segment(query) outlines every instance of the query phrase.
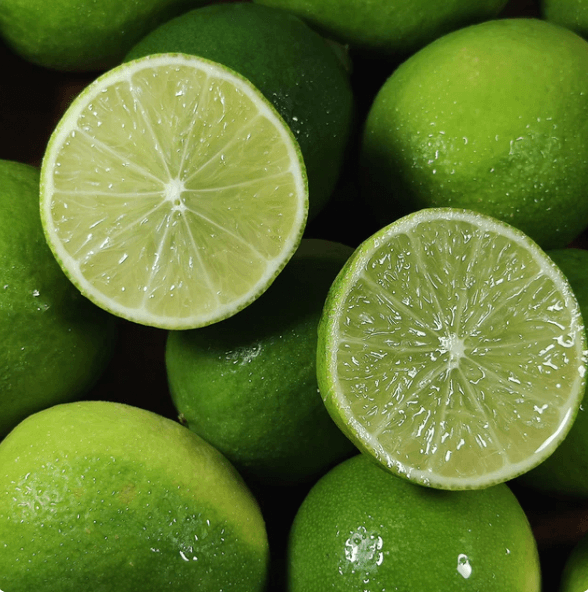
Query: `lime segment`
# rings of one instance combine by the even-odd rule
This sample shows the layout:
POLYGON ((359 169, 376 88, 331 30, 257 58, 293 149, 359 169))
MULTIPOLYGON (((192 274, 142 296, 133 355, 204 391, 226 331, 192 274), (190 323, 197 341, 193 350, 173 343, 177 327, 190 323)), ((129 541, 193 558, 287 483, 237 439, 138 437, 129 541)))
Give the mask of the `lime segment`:
POLYGON ((467 211, 446 208, 422 210, 384 228, 360 245, 332 286, 320 323, 318 365, 320 391, 333 418, 355 443, 395 473, 422 484, 443 489, 482 488, 526 472, 551 454, 569 431, 583 396, 585 377, 585 337, 579 307, 566 278, 544 252, 522 232, 492 218, 467 211))
POLYGON ((184 54, 160 54, 132 61, 107 72, 87 88, 71 105, 51 137, 42 167, 41 211, 44 228, 51 249, 69 277, 88 298, 112 313, 143 324, 172 329, 183 329, 207 325, 232 315, 257 298, 267 288, 295 251, 304 228, 308 207, 306 175, 300 151, 292 133, 268 101, 245 79, 219 64, 184 54))

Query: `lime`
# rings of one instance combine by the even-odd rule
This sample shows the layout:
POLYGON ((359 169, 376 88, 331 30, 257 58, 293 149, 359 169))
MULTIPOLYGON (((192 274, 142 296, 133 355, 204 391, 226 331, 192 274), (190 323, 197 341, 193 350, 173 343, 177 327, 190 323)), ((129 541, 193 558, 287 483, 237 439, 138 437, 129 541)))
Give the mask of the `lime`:
POLYGON ((330 45, 298 18, 283 11, 241 2, 224 4, 214 4, 188 12, 163 24, 140 41, 130 52, 127 59, 132 59, 155 53, 178 52, 197 55, 228 66, 252 82, 274 106, 290 127, 299 143, 307 170, 310 194, 310 206, 309 217, 314 217, 330 197, 340 172, 352 125, 353 98, 348 75, 343 64, 330 45))
POLYGON ((572 550, 565 563, 558 592, 585 592, 588 588, 588 535, 584 535, 572 550))
POLYGON ((253 0, 258 3, 288 10, 303 18, 324 34, 363 52, 390 57, 408 55, 445 33, 472 23, 496 17, 508 0, 479 0, 475 2, 468 0, 407 0, 392 2, 388 0, 253 0))
MULTIPOLYGON (((552 455, 534 469, 519 478, 522 483, 532 488, 558 495, 578 497, 588 497, 588 412, 586 397, 580 408, 577 416, 571 429, 565 439, 552 455)), ((566 276, 578 301, 584 319, 588 319, 588 250, 574 248, 549 251, 548 253, 566 276)))
POLYGON ((567 28, 588 39, 588 3, 584 0, 539 0, 541 14, 544 19, 567 28))
POLYGON ((27 415, 55 404, 81 398, 103 372, 113 350, 115 331, 114 319, 82 297, 62 273, 45 241, 39 215, 39 169, 13 161, 0 160, 0 327, 1 352, 0 367, 0 439, 27 415))
POLYGON ((41 176, 41 216, 48 243, 68 277, 90 300, 114 314, 142 324, 171 329, 195 328, 229 317, 255 300, 271 283, 297 248, 305 225, 308 203, 306 176, 298 145, 288 127, 267 100, 245 79, 221 65, 193 56, 163 53, 128 62, 103 74, 75 99, 52 134, 43 160, 41 176))
POLYGON ((317 239, 303 239, 298 250, 272 286, 259 300, 234 317, 212 326, 191 331, 170 332, 167 343, 166 364, 171 395, 184 423, 223 453, 248 480, 272 484, 293 484, 316 479, 329 468, 357 450, 340 431, 327 413, 318 390, 316 375, 316 332, 325 298, 332 282, 353 250, 341 244, 317 239))
POLYGON ((113 0, 5 0, 0 3, 0 35, 12 49, 25 59, 41 66, 63 71, 85 71, 102 70, 115 66, 135 42, 162 22, 190 8, 204 4, 207 0, 133 0, 122 2, 113 0))
POLYGON ((366 200, 381 219, 387 222, 403 214, 426 207, 458 207, 479 211, 503 220, 521 229, 546 249, 563 248, 588 225, 588 201, 584 197, 588 174, 585 163, 588 159, 588 41, 563 28, 535 18, 496 20, 468 27, 442 37, 409 58, 391 75, 378 92, 367 118, 362 144, 362 165, 366 200))
POLYGON ((438 592, 469 590, 492 592, 540 592, 540 571, 536 544, 526 517, 516 498, 504 483, 479 491, 446 492, 419 487, 382 470, 362 454, 339 464, 316 484, 302 503, 291 529, 288 554, 288 592, 348 591, 379 592, 396 590, 438 592))
POLYGON ((357 446, 393 472, 421 484, 442 489, 481 488, 507 480, 528 471, 550 455, 569 431, 584 393, 586 340, 579 306, 565 277, 547 255, 522 232, 488 216, 449 208, 430 208, 407 216, 378 231, 356 250, 331 286, 319 327, 318 356, 318 382, 325 404, 335 421, 357 446))
POLYGON ((83 402, 58 405, 29 417, 16 427, 0 446, 0 588, 7 591, 114 592, 136 590, 143 592, 221 590, 256 592, 264 589, 268 562, 267 536, 259 507, 237 472, 220 453, 177 423, 145 410, 121 404, 102 402, 83 402))

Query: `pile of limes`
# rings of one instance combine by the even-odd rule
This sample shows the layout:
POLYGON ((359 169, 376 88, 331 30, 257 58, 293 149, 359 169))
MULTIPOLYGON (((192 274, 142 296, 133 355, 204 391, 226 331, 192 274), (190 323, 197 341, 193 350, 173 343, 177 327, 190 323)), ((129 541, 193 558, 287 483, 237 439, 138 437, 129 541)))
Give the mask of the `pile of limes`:
MULTIPOLYGON (((0 6, 0 37, 4 53, 61 89, 74 85, 49 124, 40 162, 17 160, 0 140, 0 332, 4 344, 0 376, 0 589, 9 592, 235 591, 354 592, 474 590, 528 592, 559 586, 561 592, 583 592, 588 586, 588 539, 579 520, 557 563, 539 535, 537 517, 557 499, 583 510, 588 496, 588 439, 585 435, 588 291, 588 196, 588 0, 544 0, 538 8, 513 0, 358 0, 150 1, 74 0, 3 0, 0 6)), ((18 118, 5 109, 6 128, 18 118)))

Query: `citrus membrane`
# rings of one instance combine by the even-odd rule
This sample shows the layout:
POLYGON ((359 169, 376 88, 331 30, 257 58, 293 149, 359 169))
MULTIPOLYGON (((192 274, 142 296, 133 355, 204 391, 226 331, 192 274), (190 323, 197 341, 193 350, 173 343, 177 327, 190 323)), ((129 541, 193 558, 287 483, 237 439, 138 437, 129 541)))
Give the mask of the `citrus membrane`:
POLYGON ((185 329, 207 325, 235 314, 263 293, 291 257, 300 241, 309 207, 306 175, 300 151, 293 134, 269 102, 247 80, 224 66, 198 57, 181 54, 157 54, 128 62, 101 75, 74 100, 51 136, 41 169, 41 216, 47 241, 65 273, 84 295, 109 312, 138 323, 169 329, 185 329))
POLYGON ((568 433, 579 408, 585 387, 586 345, 583 324, 577 301, 564 275, 546 254, 522 232, 488 216, 450 208, 425 209, 395 221, 369 238, 356 250, 331 286, 320 323, 317 359, 319 387, 328 410, 336 422, 357 446, 396 474, 423 485, 444 489, 475 489, 506 481, 527 471, 549 456, 568 433))

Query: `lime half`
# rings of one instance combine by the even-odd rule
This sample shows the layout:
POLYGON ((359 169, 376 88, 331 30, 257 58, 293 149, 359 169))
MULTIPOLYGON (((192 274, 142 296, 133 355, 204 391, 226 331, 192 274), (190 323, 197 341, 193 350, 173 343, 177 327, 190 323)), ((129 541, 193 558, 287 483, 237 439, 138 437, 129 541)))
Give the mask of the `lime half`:
POLYGON ((302 235, 308 211, 307 179, 301 154, 292 132, 267 100, 251 83, 226 67, 200 58, 181 54, 157 54, 123 64, 101 75, 76 98, 61 120, 50 139, 42 165, 41 188, 41 216, 48 243, 65 272, 85 296, 109 312, 139 323, 170 329, 184 329, 207 325, 235 314, 263 293, 294 253, 302 235))
POLYGON ((348 261, 330 289, 319 328, 318 375, 321 393, 334 420, 356 445, 394 473, 421 484, 442 489, 482 488, 510 479, 531 469, 551 454, 569 431, 580 405, 585 385, 586 341, 579 307, 566 278, 548 256, 523 233, 490 217, 463 210, 444 208, 422 210, 394 222, 365 241, 348 261))

